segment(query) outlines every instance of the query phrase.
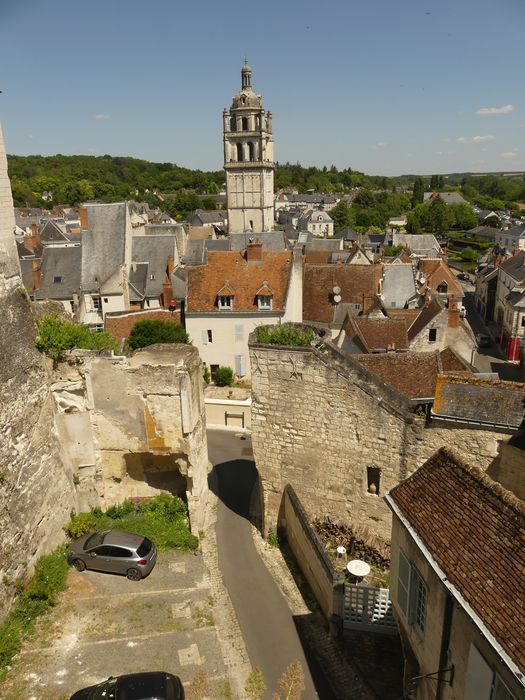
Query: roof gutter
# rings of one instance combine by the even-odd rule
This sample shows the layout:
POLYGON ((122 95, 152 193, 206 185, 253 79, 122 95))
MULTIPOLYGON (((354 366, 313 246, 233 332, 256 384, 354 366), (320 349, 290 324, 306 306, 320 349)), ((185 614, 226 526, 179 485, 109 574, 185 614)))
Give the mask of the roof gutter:
POLYGON ((523 673, 519 666, 513 661, 493 635, 487 628, 484 623, 466 600, 461 593, 448 579, 447 575, 441 568, 434 559, 432 555, 420 537, 407 520, 388 492, 384 497, 387 504, 406 529, 430 566, 448 591, 461 607, 481 633, 487 640, 501 659, 502 659, 519 683, 525 688, 525 678, 523 673))
POLYGON ((517 430, 519 427, 519 425, 493 423, 478 421, 466 418, 457 417, 444 414, 436 414, 432 408, 431 410, 431 417, 437 420, 441 420, 449 422, 453 422, 469 424, 476 425, 484 427, 490 427, 502 429, 513 430, 517 430))

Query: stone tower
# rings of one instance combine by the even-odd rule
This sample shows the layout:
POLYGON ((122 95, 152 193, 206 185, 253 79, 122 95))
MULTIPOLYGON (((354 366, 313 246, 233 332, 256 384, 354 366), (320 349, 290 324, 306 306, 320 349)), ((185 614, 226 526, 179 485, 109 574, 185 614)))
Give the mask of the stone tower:
POLYGON ((274 173, 272 125, 271 112, 264 112, 261 95, 255 93, 251 85, 252 73, 250 66, 246 62, 241 71, 241 90, 234 96, 230 110, 224 110, 223 115, 224 149, 224 168, 226 172, 228 223, 229 233, 235 233, 272 231, 274 222, 274 190, 273 185, 274 173))
POLYGON ((15 225, 13 202, 7 166, 7 160, 1 126, 0 124, 0 296, 6 295, 21 284, 21 276, 14 233, 15 225))

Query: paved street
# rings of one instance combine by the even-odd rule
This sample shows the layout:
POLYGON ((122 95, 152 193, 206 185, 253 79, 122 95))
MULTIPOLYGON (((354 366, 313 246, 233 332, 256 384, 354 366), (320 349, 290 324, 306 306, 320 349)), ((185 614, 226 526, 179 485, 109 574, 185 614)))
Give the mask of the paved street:
MULTIPOLYGON (((505 361, 504 357, 498 345, 493 341, 490 346, 486 348, 479 348, 473 352, 473 365, 481 372, 490 372, 497 373, 500 379, 508 381, 516 381, 525 382, 525 368, 516 365, 505 361)), ((482 319, 475 309, 473 288, 470 285, 466 287, 466 293, 464 299, 464 304, 467 310, 467 320, 474 334, 481 333, 490 334, 482 319)))
POLYGON ((263 671, 268 691, 266 697, 270 698, 277 687, 278 680, 289 663, 297 660, 301 662, 305 673, 305 698, 312 699, 319 697, 327 700, 334 697, 320 669, 303 648, 289 607, 254 546, 250 520, 250 503, 257 480, 257 473, 253 462, 249 437, 241 441, 241 436, 230 431, 208 430, 208 446, 210 459, 215 466, 220 500, 217 515, 217 544, 220 569, 233 604, 246 645, 252 667, 259 666, 263 671))

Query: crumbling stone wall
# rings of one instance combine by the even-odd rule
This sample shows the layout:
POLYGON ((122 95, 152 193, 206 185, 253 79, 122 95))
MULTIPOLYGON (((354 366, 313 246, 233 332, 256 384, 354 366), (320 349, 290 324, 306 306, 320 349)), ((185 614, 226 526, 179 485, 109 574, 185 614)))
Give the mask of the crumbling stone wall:
POLYGON ((54 405, 50 389, 51 367, 35 347, 36 327, 32 316, 30 302, 18 288, 2 297, 3 322, 0 326, 0 579, 0 620, 4 616, 14 595, 14 582, 28 573, 39 556, 50 551, 64 539, 62 527, 69 518, 70 509, 77 507, 77 496, 71 467, 64 459, 54 422, 54 405))
POLYGON ((406 400, 377 379, 356 361, 341 359, 313 348, 283 348, 259 345, 252 334, 250 341, 250 360, 252 368, 252 440, 255 459, 260 475, 264 501, 265 529, 275 528, 279 520, 284 488, 289 482, 312 518, 326 516, 368 529, 370 533, 389 540, 391 519, 382 495, 413 472, 440 447, 447 445, 484 470, 497 458, 499 443, 509 437, 505 433, 469 429, 462 426, 426 427, 424 419, 415 415, 406 400), (368 468, 380 468, 379 494, 368 492, 368 468))

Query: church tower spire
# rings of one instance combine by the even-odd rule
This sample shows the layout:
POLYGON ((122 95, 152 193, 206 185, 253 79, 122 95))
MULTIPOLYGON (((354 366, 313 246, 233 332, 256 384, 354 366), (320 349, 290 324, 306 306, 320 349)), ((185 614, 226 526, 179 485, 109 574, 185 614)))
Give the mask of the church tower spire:
POLYGON ((223 115, 224 168, 226 173, 228 220, 229 233, 259 232, 272 231, 274 222, 274 201, 273 180, 274 172, 272 122, 271 112, 265 112, 261 96, 252 89, 252 70, 246 61, 241 70, 241 90, 234 96, 229 110, 225 109, 223 115))

